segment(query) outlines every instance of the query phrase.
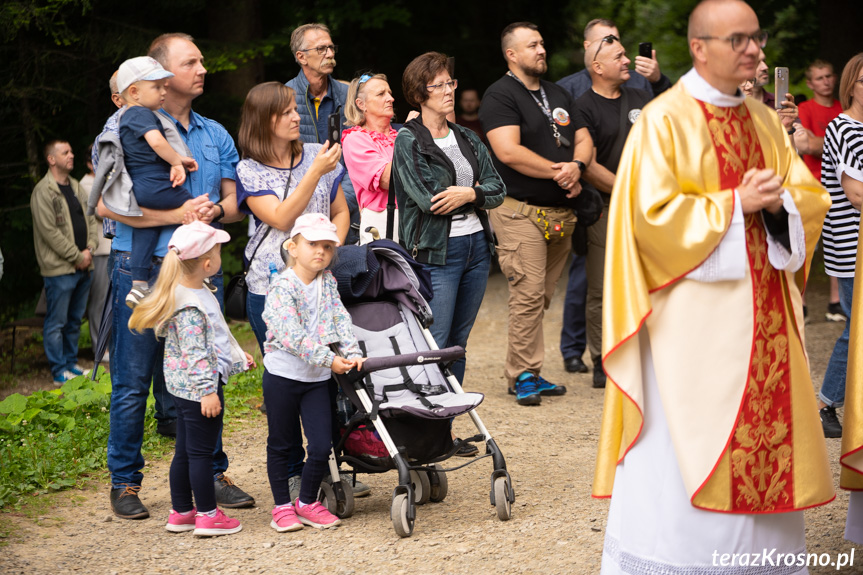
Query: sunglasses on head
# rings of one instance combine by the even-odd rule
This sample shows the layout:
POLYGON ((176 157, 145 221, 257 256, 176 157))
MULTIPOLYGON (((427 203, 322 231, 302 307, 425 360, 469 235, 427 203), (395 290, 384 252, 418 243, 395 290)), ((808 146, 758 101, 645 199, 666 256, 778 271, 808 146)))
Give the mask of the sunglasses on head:
POLYGON ((596 61, 597 57, 602 48, 605 44, 612 44, 620 41, 619 38, 614 35, 608 35, 599 40, 599 45, 593 58, 593 61, 596 61))

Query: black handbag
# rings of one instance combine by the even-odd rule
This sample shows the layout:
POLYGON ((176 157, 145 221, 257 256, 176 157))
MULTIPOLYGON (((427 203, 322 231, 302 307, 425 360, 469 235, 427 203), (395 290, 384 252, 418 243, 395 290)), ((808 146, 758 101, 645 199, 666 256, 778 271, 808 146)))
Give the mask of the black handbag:
MULTIPOLYGON (((224 301, 226 317, 239 321, 247 321, 247 302, 248 286, 246 280, 248 269, 242 273, 233 276, 230 280, 225 290, 225 296, 224 301)), ((271 226, 263 236, 256 247, 249 261, 249 270, 258 249, 272 230, 271 226)))
MULTIPOLYGON (((247 310, 247 302, 248 286, 246 280, 246 275, 251 267, 255 256, 258 250, 272 230, 272 227, 269 227, 255 248, 249 260, 249 268, 242 273, 233 276, 230 280, 225 290, 224 304, 226 317, 239 321, 248 321, 247 310)), ((292 178, 293 170, 293 160, 294 156, 292 152, 290 159, 290 167, 289 176, 285 188, 285 197, 287 196, 292 178)), ((267 225, 262 222, 262 225, 267 225)))

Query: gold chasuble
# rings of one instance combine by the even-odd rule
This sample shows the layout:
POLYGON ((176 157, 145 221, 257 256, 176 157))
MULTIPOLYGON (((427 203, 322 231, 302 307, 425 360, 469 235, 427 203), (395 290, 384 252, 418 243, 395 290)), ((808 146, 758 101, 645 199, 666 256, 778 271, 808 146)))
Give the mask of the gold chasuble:
POLYGON ((612 384, 607 385, 593 495, 610 497, 617 465, 638 440, 643 425, 644 390, 642 369, 643 337, 647 336, 663 408, 683 482, 692 505, 701 509, 731 513, 772 513, 798 510, 832 501, 834 494, 827 455, 803 343, 801 291, 830 200, 795 152, 775 112, 750 97, 735 107, 719 107, 694 99, 681 82, 649 104, 631 130, 617 173, 609 212, 603 314, 603 366, 612 384), (768 239, 761 212, 744 216, 746 264, 739 279, 699 281, 685 276, 706 262, 728 232, 734 211, 735 189, 751 168, 772 168, 780 177, 801 218, 805 240, 805 264, 798 273, 775 269, 768 259, 768 239))
POLYGON ((863 491, 863 358, 850 350, 859 350, 863 342, 863 286, 858 286, 856 280, 863 277, 863 251, 858 249, 855 270, 855 282, 852 303, 848 360, 846 378, 846 391, 843 429, 840 460, 841 464, 840 488, 853 491, 863 491))

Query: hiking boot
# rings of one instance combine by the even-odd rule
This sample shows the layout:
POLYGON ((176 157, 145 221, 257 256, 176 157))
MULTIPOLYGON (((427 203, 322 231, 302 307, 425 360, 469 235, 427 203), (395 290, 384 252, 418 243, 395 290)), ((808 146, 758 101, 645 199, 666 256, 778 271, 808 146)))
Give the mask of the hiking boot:
POLYGON ((583 361, 580 357, 573 357, 568 359, 564 359, 564 367, 567 372, 572 373, 588 373, 589 369, 587 365, 583 361))
POLYGON ((567 391, 566 387, 554 384, 546 380, 540 376, 536 376, 537 382, 537 388, 541 396, 557 396, 564 395, 567 391))
POLYGON ((199 537, 208 536, 218 536, 236 533, 242 530, 242 526, 238 520, 227 517, 221 510, 217 508, 214 518, 202 513, 198 513, 195 518, 195 524, 194 535, 199 537))
POLYGON ((598 389, 605 388, 606 386, 607 377, 603 369, 602 361, 601 357, 593 358, 594 367, 593 376, 592 387, 598 389))
POLYGON ((515 384, 515 390, 516 400, 518 404, 527 406, 538 405, 542 402, 538 387, 537 377, 530 372, 524 372, 518 378, 515 384))
POLYGON ((171 509, 169 513, 169 518, 165 528, 167 531, 177 533, 191 531, 195 529, 196 521, 196 510, 194 507, 189 513, 182 514, 171 509))
POLYGON ((320 529, 325 529, 335 527, 341 524, 341 520, 328 511, 320 502, 316 501, 313 503, 301 506, 299 504, 299 498, 294 503, 295 512, 301 523, 307 525, 320 529))
POLYGON ((827 311, 825 317, 826 321, 833 322, 840 322, 847 321, 847 318, 843 311, 839 302, 828 303, 827 311))
POLYGON ((340 481, 347 485, 352 487, 353 494, 355 498, 368 496, 371 492, 370 487, 358 480, 354 481, 354 477, 352 473, 344 472, 340 472, 340 481))
POLYGON ((840 438, 842 435, 842 427, 837 416, 835 407, 829 406, 819 409, 819 413, 825 438, 840 438))
POLYGON ((285 504, 287 505, 277 506, 272 510, 272 520, 270 526, 279 533, 300 530, 304 527, 297 517, 293 504, 285 504))
POLYGON ((113 513, 118 517, 126 519, 144 519, 149 517, 149 512, 139 499, 138 493, 141 489, 140 485, 121 484, 123 487, 112 488, 110 494, 110 502, 113 513))
POLYGON ((254 506, 255 502, 254 498, 235 485, 225 474, 219 474, 214 481, 216 502, 221 506, 228 508, 244 508, 254 506))

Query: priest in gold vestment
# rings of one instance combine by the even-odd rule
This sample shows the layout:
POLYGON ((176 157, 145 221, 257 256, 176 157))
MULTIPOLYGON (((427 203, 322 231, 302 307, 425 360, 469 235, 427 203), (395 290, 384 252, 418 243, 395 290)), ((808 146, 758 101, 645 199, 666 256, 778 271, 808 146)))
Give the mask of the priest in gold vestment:
POLYGON ((801 293, 829 203, 828 194, 812 176, 794 149, 775 112, 736 90, 742 81, 753 76, 767 38, 750 6, 738 0, 709 0, 698 5, 689 19, 689 41, 694 67, 674 87, 647 106, 631 130, 620 163, 610 205, 603 315, 603 364, 608 378, 593 496, 611 498, 601 573, 662 573, 713 574, 767 563, 765 573, 807 573, 802 509, 827 503, 835 497, 803 341, 801 293), (777 556, 793 555, 793 568, 768 569, 777 556))

